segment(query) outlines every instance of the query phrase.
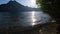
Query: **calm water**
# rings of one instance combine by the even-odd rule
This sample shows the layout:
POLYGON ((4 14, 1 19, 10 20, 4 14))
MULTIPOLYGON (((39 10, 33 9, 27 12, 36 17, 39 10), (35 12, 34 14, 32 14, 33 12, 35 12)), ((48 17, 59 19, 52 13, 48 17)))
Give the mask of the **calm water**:
POLYGON ((49 15, 44 13, 40 11, 25 11, 23 12, 12 13, 6 12, 0 12, 0 27, 1 25, 0 29, 2 27, 15 26, 32 26, 40 24, 44 24, 48 22, 49 22, 50 18, 50 16, 49 15))

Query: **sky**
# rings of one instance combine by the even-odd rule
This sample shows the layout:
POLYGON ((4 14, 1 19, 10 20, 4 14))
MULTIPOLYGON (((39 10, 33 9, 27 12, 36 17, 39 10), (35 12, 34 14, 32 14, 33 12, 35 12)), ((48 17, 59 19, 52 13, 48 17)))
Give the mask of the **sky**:
MULTIPOLYGON (((33 8, 37 8, 36 1, 37 0, 16 0, 16 1, 25 6, 32 7, 33 8)), ((7 2, 11 0, 9 0, 0 0, 0 4, 4 4, 9 3, 7 2)))

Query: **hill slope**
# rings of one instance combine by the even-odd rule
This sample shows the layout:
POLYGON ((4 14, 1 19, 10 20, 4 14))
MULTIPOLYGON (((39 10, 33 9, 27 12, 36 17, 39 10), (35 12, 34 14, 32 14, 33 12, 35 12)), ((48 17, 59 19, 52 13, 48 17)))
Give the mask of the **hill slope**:
POLYGON ((36 8, 32 8, 25 6, 24 6, 15 1, 10 1, 6 4, 4 4, 0 5, 0 11, 29 11, 38 10, 36 11, 40 10, 36 8))

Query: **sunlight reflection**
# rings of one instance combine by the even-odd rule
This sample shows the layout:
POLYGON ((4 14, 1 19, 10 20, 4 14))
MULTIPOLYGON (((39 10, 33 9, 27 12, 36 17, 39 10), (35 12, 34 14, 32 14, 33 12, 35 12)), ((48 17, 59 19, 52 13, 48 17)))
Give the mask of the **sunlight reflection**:
POLYGON ((37 23, 34 22, 36 21, 35 16, 35 12, 33 10, 32 15, 32 24, 33 26, 37 23))
POLYGON ((32 23, 32 27, 33 26, 37 23, 32 23))

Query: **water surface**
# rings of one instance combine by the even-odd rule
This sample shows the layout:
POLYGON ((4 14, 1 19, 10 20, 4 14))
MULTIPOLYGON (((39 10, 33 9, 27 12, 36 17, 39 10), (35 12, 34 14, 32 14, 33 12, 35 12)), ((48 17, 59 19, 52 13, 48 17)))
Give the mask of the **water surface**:
POLYGON ((20 12, 16 12, 18 13, 13 12, 15 13, 5 12, 0 12, 0 27, 1 25, 0 29, 2 27, 6 27, 13 26, 11 27, 16 26, 34 26, 35 25, 48 23, 50 19, 50 16, 49 15, 44 13, 40 11, 22 11, 20 12))

